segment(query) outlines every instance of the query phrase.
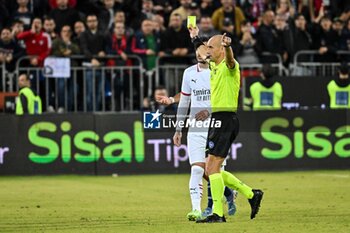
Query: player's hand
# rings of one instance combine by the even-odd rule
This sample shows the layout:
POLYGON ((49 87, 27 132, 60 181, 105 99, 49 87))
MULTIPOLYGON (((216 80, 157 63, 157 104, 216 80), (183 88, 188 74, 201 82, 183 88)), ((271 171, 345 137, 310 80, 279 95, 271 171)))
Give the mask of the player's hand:
POLYGON ((167 105, 166 106, 171 104, 173 103, 169 97, 167 96, 161 96, 159 95, 155 97, 156 102, 163 105, 167 105))
POLYGON ((199 32, 199 31, 198 27, 194 27, 190 26, 189 27, 188 29, 190 33, 190 37, 193 38, 197 36, 198 36, 199 32))
POLYGON ((198 121, 202 121, 206 120, 209 116, 210 115, 208 110, 203 110, 199 112, 195 115, 195 119, 198 121))
POLYGON ((231 45, 231 38, 226 36, 226 33, 224 33, 222 37, 221 44, 222 46, 226 47, 231 45))
POLYGON ((176 131, 173 137, 173 141, 174 145, 176 145, 178 148, 181 144, 182 133, 178 131, 176 131))
POLYGON ((158 92, 157 95, 156 93, 154 97, 157 102, 163 97, 167 97, 168 96, 164 95, 164 93, 159 94, 158 92))

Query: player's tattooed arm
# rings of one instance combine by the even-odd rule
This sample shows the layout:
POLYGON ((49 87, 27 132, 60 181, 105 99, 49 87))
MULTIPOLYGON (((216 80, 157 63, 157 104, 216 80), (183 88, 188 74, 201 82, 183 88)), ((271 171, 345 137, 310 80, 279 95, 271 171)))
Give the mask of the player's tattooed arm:
POLYGON ((208 110, 203 110, 199 112, 195 115, 195 119, 198 121, 203 121, 207 119, 208 117, 209 119, 210 113, 208 110))
POLYGON ((173 98, 174 98, 174 103, 179 103, 181 95, 181 92, 177 93, 173 98))

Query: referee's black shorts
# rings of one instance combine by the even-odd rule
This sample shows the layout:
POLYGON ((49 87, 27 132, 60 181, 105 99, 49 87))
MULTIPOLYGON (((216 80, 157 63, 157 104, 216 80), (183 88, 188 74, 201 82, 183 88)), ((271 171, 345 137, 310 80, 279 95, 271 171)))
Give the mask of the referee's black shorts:
POLYGON ((216 112, 212 114, 211 121, 216 121, 221 120, 221 128, 215 128, 215 124, 211 122, 208 134, 206 149, 207 149, 206 154, 210 154, 219 157, 226 158, 233 142, 237 136, 239 131, 239 122, 237 116, 235 112, 216 112))

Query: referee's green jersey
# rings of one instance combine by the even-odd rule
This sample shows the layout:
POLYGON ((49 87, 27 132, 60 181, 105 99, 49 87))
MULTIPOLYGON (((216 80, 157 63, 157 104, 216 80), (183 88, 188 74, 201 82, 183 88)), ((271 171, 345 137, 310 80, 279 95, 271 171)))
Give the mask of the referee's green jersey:
POLYGON ((211 100, 211 104, 212 112, 224 112, 222 111, 231 112, 236 112, 238 105, 238 100, 240 85, 240 74, 239 65, 237 61, 235 61, 235 67, 231 69, 226 66, 225 58, 221 63, 217 65, 213 62, 210 62, 210 78, 211 100))

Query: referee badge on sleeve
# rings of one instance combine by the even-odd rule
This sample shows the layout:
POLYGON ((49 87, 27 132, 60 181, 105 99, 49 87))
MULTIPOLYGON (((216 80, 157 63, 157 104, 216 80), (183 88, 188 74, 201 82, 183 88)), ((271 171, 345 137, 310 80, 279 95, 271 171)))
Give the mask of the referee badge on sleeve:
POLYGON ((214 142, 213 141, 209 141, 209 148, 212 149, 214 148, 214 142))

